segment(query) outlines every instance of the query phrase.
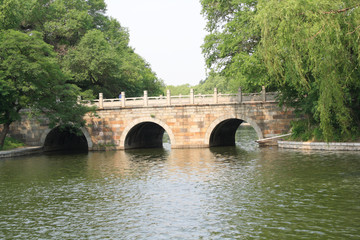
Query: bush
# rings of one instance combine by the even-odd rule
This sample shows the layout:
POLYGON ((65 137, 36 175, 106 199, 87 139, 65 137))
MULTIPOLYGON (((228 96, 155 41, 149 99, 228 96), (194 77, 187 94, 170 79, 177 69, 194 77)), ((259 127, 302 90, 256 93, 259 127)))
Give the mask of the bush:
POLYGON ((319 126, 310 124, 307 120, 298 120, 300 121, 295 121, 291 122, 292 130, 292 134, 291 138, 294 140, 309 141, 309 140, 316 141, 323 141, 324 139, 322 131, 319 126))
POLYGON ((7 137, 6 136, 5 141, 3 148, 0 148, 0 150, 8 150, 18 148, 24 146, 25 146, 25 144, 13 138, 7 137))

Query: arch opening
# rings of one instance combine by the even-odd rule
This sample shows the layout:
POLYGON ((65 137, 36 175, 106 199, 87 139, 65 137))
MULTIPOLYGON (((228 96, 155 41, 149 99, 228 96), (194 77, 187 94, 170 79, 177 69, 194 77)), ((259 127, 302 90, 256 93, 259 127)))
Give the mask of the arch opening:
POLYGON ((163 139, 165 131, 165 129, 161 126, 153 122, 142 122, 132 127, 126 136, 124 144, 124 148, 127 149, 151 148, 162 148, 163 146, 163 139))
POLYGON ((224 146, 235 146, 236 141, 235 140, 235 135, 238 128, 243 121, 239 119, 233 118, 230 119, 228 119, 221 122, 215 127, 210 136, 209 146, 211 147, 224 146))
POLYGON ((69 151, 88 152, 88 143, 86 138, 80 129, 76 129, 71 127, 67 127, 64 129, 59 128, 61 127, 56 127, 49 132, 46 137, 44 143, 44 152, 65 151, 69 151))

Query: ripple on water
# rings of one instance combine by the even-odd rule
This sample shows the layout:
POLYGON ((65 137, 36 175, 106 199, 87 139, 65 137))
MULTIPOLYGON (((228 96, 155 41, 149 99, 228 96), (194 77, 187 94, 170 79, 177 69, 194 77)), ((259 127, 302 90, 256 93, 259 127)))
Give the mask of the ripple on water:
POLYGON ((231 148, 142 150, 111 152, 95 152, 87 154, 40 156, 27 157, 0 161, 0 239, 215 239, 358 239, 360 235, 360 183, 360 153, 342 153, 302 152, 273 149, 260 149, 252 142, 231 148))

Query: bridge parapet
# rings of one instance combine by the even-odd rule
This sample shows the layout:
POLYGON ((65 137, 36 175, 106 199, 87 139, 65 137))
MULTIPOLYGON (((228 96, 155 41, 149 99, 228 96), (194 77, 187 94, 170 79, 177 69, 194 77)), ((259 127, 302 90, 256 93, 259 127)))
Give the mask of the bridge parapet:
POLYGON ((171 96, 169 89, 167 92, 167 96, 156 96, 148 97, 147 92, 148 91, 144 91, 144 96, 140 97, 135 97, 125 98, 125 94, 123 91, 121 97, 123 98, 103 99, 101 92, 99 95, 99 98, 92 101, 82 101, 88 105, 96 106, 100 109, 105 108, 128 107, 167 106, 185 105, 192 104, 197 105, 220 104, 237 103, 246 102, 250 103, 261 102, 272 102, 276 101, 277 92, 266 92, 264 87, 261 93, 244 93, 239 89, 238 93, 226 94, 218 93, 216 87, 214 90, 214 94, 194 94, 192 88, 189 95, 181 95, 171 96))

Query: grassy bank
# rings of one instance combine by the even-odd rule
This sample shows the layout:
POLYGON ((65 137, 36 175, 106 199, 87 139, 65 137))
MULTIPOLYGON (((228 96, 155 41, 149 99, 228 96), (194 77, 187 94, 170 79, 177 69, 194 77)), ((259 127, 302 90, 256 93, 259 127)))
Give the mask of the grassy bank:
POLYGON ((0 152, 2 149, 3 151, 8 150, 9 150, 25 146, 25 144, 15 139, 8 137, 6 137, 5 142, 3 148, 0 148, 0 152))

